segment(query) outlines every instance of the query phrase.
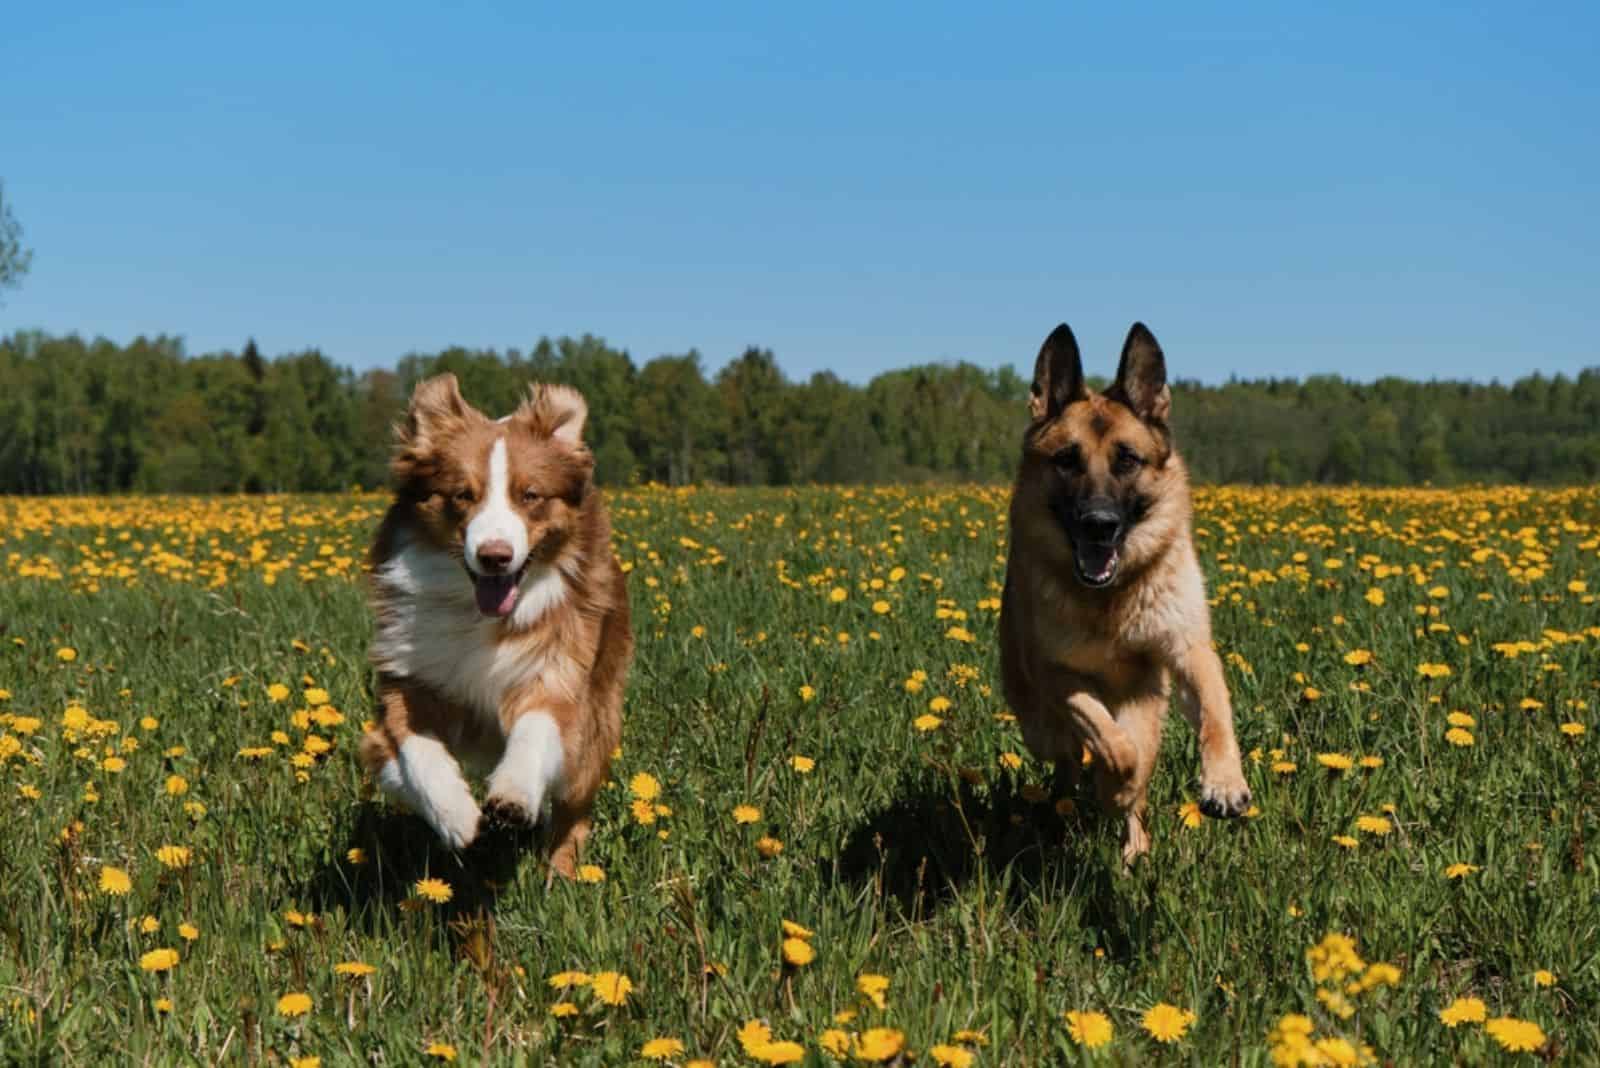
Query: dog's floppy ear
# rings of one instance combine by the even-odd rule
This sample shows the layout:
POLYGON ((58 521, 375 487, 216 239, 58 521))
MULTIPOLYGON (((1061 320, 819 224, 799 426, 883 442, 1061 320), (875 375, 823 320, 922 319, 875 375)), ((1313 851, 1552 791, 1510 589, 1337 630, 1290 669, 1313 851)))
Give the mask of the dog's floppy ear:
POLYGON ((1145 422, 1165 425, 1170 417, 1171 396, 1167 381, 1164 355, 1155 337, 1142 322, 1134 322, 1123 347, 1116 379, 1106 395, 1122 402, 1145 422))
POLYGON ((1036 421, 1055 417, 1070 403, 1087 397, 1079 348, 1074 335, 1066 323, 1061 323, 1045 340, 1037 357, 1029 401, 1029 416, 1036 421))
POLYGON ((582 435, 587 416, 587 405, 580 392, 569 386, 534 383, 530 386, 528 396, 516 411, 514 418, 523 423, 536 435, 549 437, 572 446, 582 446, 582 435))
POLYGON ((474 411, 463 398, 455 375, 447 372, 423 380, 415 387, 405 417, 395 428, 397 443, 403 449, 414 452, 424 452, 464 427, 474 411))

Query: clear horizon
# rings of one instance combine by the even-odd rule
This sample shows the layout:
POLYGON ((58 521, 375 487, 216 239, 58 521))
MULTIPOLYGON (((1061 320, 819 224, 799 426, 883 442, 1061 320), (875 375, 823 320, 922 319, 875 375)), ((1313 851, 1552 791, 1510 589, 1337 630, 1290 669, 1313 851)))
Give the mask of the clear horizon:
POLYGON ((1290 12, 1259 3, 1216 12, 1166 6, 1130 15, 1029 6, 982 12, 940 7, 509 12, 478 5, 446 17, 420 5, 284 6, 244 13, 198 5, 151 12, 94 4, 69 11, 35 6, 8 14, 8 105, 0 114, 0 180, 36 257, 21 289, 0 294, 0 334, 33 328, 126 342, 139 333, 183 336, 190 354, 238 348, 252 335, 267 355, 313 347, 356 370, 451 346, 526 350, 541 336, 592 334, 644 361, 698 348, 710 373, 751 344, 769 348, 793 380, 827 369, 854 383, 907 364, 958 361, 1028 370, 1042 337, 1062 319, 1078 332, 1090 373, 1109 374, 1128 324, 1143 319, 1163 342, 1174 377, 1203 381, 1320 375, 1499 381, 1600 366, 1596 275, 1599 78, 1591 58, 1600 9, 1574 4, 1476 13, 1442 5, 1290 12))

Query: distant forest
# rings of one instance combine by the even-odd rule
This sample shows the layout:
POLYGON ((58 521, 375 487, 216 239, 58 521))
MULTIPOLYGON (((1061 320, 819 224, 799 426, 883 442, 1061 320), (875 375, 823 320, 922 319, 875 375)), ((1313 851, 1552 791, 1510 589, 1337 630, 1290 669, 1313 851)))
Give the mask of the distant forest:
MULTIPOLYGON (((241 351, 187 356, 178 338, 138 339, 127 345, 22 331, 0 340, 0 493, 211 492, 323 491, 384 485, 392 424, 417 380, 445 369, 456 373, 469 400, 493 414, 511 410, 531 380, 570 383, 590 399, 589 437, 602 483, 733 484, 868 483, 947 480, 1005 481, 1014 474, 1029 380, 1008 366, 992 372, 966 363, 924 365, 880 374, 862 387, 825 372, 791 382, 768 349, 751 348, 708 377, 698 352, 660 356, 643 364, 592 336, 540 340, 529 352, 461 349, 405 356, 395 368, 353 372, 314 350, 263 358, 252 342, 241 351)), ((1479 482, 1580 483, 1600 479, 1600 367, 1572 377, 1531 375, 1508 385, 1386 379, 1363 385, 1332 377, 1174 385, 1174 431, 1196 478, 1203 482, 1393 484, 1479 482)))

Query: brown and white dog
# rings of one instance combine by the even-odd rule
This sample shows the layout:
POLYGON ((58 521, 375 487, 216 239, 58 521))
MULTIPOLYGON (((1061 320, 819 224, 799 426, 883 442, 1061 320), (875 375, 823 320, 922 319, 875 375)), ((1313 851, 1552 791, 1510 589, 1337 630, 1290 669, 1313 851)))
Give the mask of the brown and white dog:
POLYGON ((513 415, 492 420, 464 401, 454 375, 442 374, 418 384, 397 434, 397 449, 391 464, 396 496, 380 527, 370 557, 380 723, 362 739, 361 758, 383 791, 425 819, 449 848, 463 849, 477 837, 484 818, 460 766, 488 772, 485 808, 491 816, 519 825, 538 824, 548 803, 552 867, 569 878, 591 825, 591 806, 620 738, 622 696, 633 647, 624 574, 611 553, 608 512, 592 480, 593 460, 581 437, 588 408, 577 390, 537 384, 513 415))

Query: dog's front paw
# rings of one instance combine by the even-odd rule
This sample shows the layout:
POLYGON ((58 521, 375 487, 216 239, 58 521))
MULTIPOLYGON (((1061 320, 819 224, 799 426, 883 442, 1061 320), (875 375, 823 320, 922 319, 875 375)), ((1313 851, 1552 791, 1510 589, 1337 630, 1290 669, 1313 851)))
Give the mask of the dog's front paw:
POLYGON ((457 851, 466 849, 477 837, 482 820, 477 806, 471 803, 470 794, 464 804, 460 803, 434 806, 425 814, 428 821, 433 827, 440 840, 447 848, 457 851))
POLYGON ((515 794, 503 793, 490 795, 485 801, 484 810, 486 820, 495 825, 514 830, 530 829, 538 824, 540 816, 539 808, 530 804, 527 798, 515 794))
POLYGON ((1243 815, 1251 805, 1252 795, 1240 772, 1235 771, 1230 774, 1219 776, 1214 779, 1203 780, 1201 784, 1199 809, 1205 816, 1213 818, 1233 818, 1243 815))

